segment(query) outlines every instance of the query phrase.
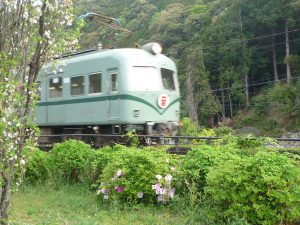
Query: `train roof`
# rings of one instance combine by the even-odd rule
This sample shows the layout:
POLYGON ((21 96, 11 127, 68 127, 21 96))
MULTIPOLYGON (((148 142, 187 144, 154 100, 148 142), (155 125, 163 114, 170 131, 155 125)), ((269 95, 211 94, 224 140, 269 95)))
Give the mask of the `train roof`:
POLYGON ((73 55, 66 57, 64 57, 60 60, 65 63, 70 64, 85 61, 94 60, 92 59, 111 58, 120 61, 133 62, 137 63, 143 61, 152 61, 154 60, 158 62, 172 64, 175 66, 174 62, 169 58, 166 56, 162 54, 153 54, 143 49, 133 48, 121 48, 117 49, 104 49, 84 52, 79 54, 73 55))
POLYGON ((73 69, 77 70, 85 64, 91 66, 91 63, 94 63, 99 60, 105 64, 103 65, 108 65, 108 64, 122 67, 125 66, 151 66, 161 68, 165 68, 170 69, 176 71, 176 66, 174 62, 168 57, 162 54, 158 53, 155 54, 149 47, 153 43, 149 43, 141 48, 128 48, 106 49, 92 49, 86 50, 79 52, 73 53, 56 58, 57 61, 53 64, 54 63, 45 64, 41 70, 40 75, 49 75, 59 73, 67 68, 71 70, 73 69))

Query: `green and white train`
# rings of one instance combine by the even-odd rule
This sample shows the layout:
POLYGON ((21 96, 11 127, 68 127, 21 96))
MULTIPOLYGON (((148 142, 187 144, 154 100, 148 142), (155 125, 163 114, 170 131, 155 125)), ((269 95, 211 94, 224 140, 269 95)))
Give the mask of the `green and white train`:
POLYGON ((128 131, 135 130, 138 134, 155 135, 174 135, 178 133, 180 106, 180 94, 176 66, 172 60, 162 54, 160 45, 156 43, 149 43, 141 49, 135 48, 113 49, 100 49, 78 53, 61 59, 55 71, 45 68, 41 70, 39 81, 41 86, 41 95, 38 104, 36 122, 44 135, 61 134, 122 134, 128 131))

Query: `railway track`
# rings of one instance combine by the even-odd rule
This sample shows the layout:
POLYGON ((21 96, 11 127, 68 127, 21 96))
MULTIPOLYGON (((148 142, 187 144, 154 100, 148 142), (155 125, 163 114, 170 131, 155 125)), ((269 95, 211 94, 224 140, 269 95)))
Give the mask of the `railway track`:
MULTIPOLYGON (((50 150, 55 144, 63 142, 70 139, 74 139, 82 141, 90 145, 95 148, 99 148, 105 146, 118 144, 130 146, 134 138, 138 138, 140 145, 147 146, 168 146, 169 152, 174 153, 181 154, 185 154, 191 147, 196 145, 211 144, 211 145, 218 144, 226 143, 227 139, 223 137, 205 137, 183 136, 158 136, 140 135, 132 137, 125 135, 82 134, 61 134, 59 135, 42 135, 39 137, 37 147, 43 150, 50 150)), ((252 138, 240 137, 240 139, 249 140, 265 140, 267 146, 282 149, 300 148, 300 138, 275 138, 271 140, 264 138, 252 138)))

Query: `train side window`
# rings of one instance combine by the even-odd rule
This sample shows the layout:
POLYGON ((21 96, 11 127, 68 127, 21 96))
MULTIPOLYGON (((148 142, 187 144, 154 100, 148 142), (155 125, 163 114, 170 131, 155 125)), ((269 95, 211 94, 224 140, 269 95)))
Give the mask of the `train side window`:
POLYGON ((71 96, 83 95, 84 93, 84 76, 79 76, 77 77, 72 77, 71 80, 71 96))
POLYGON ((174 72, 170 70, 162 68, 161 70, 161 74, 162 78, 163 88, 170 90, 175 90, 175 88, 174 75, 173 77, 174 72))
POLYGON ((58 78, 54 78, 50 79, 49 88, 49 97, 52 98, 61 98, 62 96, 62 78, 60 77, 56 77, 58 78))
POLYGON ((102 83, 102 78, 101 73, 97 73, 99 74, 93 74, 89 75, 89 94, 101 93, 102 91, 102 87, 101 89, 102 83))
POLYGON ((118 90, 118 88, 117 75, 118 74, 115 73, 111 74, 111 92, 119 91, 118 90))

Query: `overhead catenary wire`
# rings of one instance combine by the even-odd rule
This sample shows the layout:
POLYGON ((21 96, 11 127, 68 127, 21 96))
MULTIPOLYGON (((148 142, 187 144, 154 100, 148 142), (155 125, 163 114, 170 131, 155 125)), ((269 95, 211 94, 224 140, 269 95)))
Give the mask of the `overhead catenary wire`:
MULTIPOLYGON (((185 93, 190 93, 197 94, 205 92, 216 92, 230 90, 241 89, 241 88, 257 86, 263 85, 285 81, 288 79, 286 78, 282 78, 284 79, 281 79, 270 81, 256 83, 248 84, 247 86, 245 85, 238 86, 232 87, 228 87, 216 89, 214 89, 208 90, 210 89, 204 90, 199 90, 199 92, 194 92, 191 90, 190 90, 185 93)), ((300 76, 294 76, 291 78, 292 80, 300 78, 300 76)), ((300 73, 295 73, 298 75, 300 75, 300 73)), ((279 75, 281 76, 285 75, 283 74, 279 75)))
MULTIPOLYGON (((227 42, 221 44, 215 45, 209 45, 205 47, 193 49, 186 50, 185 53, 193 52, 197 51, 201 51, 212 48, 215 48, 232 44, 239 43, 247 42, 249 41, 262 39, 267 38, 274 36, 277 36, 286 34, 286 32, 280 32, 276 33, 267 35, 259 36, 252 38, 241 39, 227 42)), ((300 28, 299 28, 292 30, 288 31, 288 33, 291 33, 300 31, 300 28)))

